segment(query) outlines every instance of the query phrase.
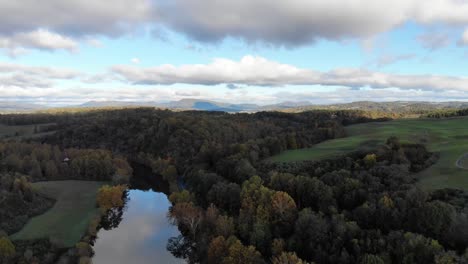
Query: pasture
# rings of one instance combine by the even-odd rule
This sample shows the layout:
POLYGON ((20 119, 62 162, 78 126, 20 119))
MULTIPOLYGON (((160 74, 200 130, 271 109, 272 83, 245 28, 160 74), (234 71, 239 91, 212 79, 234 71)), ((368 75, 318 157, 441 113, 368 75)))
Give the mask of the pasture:
POLYGON ((75 245, 85 233, 90 221, 99 212, 96 206, 96 197, 98 189, 104 184, 103 182, 83 181, 51 181, 47 182, 38 182, 33 184, 34 188, 43 194, 57 200, 53 207, 43 214, 32 218, 22 230, 12 236, 13 240, 27 240, 41 238, 49 238, 58 242, 65 247, 70 247, 75 245))
POLYGON ((270 161, 275 162, 286 162, 308 160, 316 160, 328 158, 346 153, 361 148, 366 148, 371 149, 379 144, 384 144, 387 138, 391 136, 398 136, 402 142, 417 143, 422 143, 426 145, 431 152, 440 152, 440 158, 434 165, 418 174, 419 182, 422 188, 432 189, 450 187, 468 190, 468 169, 468 156, 464 156, 468 151, 468 117, 456 117, 458 118, 438 119, 404 119, 385 122, 366 123, 350 126, 346 128, 347 137, 326 141, 318 144, 311 148, 286 151, 271 158, 270 161), (461 167, 456 165, 461 163, 461 167))

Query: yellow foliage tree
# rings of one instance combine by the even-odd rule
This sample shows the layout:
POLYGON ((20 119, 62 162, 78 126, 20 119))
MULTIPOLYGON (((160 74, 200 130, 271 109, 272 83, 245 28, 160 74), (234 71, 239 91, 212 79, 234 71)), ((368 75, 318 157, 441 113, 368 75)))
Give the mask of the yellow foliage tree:
POLYGON ((123 185, 119 185, 115 186, 104 185, 99 189, 97 197, 97 203, 100 208, 105 211, 109 210, 115 207, 120 207, 124 206, 124 198, 123 200, 124 193, 127 189, 127 186, 123 185))
POLYGON ((3 258, 8 258, 13 257, 16 253, 15 247, 11 241, 6 237, 2 237, 1 239, 0 237, 0 260, 3 258))

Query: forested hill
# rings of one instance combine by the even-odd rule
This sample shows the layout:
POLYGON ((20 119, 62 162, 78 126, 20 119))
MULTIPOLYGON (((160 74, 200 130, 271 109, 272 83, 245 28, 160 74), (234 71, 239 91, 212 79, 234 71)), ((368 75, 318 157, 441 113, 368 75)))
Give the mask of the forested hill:
POLYGON ((357 111, 338 111, 334 112, 318 111, 290 114, 274 112, 261 112, 253 114, 229 114, 221 112, 203 112, 195 111, 177 112, 157 110, 150 108, 140 108, 109 111, 97 111, 65 115, 56 115, 53 120, 48 120, 46 116, 38 116, 42 121, 55 122, 57 133, 48 137, 45 141, 51 144, 58 144, 65 147, 73 147, 104 148, 123 153, 144 153, 163 158, 174 160, 178 167, 186 169, 188 164, 197 163, 215 167, 220 171, 229 171, 230 165, 219 163, 223 158, 231 156, 232 163, 238 163, 243 160, 253 163, 288 149, 308 147, 324 140, 344 136, 343 124, 348 124, 372 120, 363 116, 357 111))

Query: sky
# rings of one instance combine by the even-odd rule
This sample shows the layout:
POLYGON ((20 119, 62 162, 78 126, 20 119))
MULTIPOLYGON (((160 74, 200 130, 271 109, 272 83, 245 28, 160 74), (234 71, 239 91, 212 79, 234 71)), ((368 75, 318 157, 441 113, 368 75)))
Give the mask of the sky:
POLYGON ((399 0, 387 1, 365 0, 155 0, 14 0, 0 0, 0 101, 12 101, 50 105, 75 105, 90 101, 147 101, 164 102, 183 99, 205 99, 235 103, 273 104, 287 101, 323 104, 368 100, 373 101, 468 101, 468 0, 399 0))

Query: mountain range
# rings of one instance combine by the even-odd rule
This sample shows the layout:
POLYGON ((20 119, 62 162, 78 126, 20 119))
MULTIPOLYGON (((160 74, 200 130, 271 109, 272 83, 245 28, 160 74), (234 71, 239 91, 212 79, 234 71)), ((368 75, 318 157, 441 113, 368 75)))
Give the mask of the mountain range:
MULTIPOLYGON (((306 101, 300 102, 284 102, 276 104, 266 105, 225 103, 210 100, 188 99, 183 99, 178 101, 162 102, 136 102, 114 101, 90 101, 76 106, 66 106, 65 108, 69 107, 74 108, 98 108, 121 107, 153 107, 165 109, 180 110, 217 111, 232 112, 247 112, 270 111, 301 111, 322 109, 333 110, 356 110, 375 111, 401 113, 406 112, 429 111, 449 109, 455 109, 468 108, 468 102, 428 102, 406 101, 382 102, 362 101, 349 103, 321 105, 314 105, 306 101)), ((53 108, 37 104, 17 102, 0 102, 0 113, 23 112, 32 112, 42 110, 53 108)))

